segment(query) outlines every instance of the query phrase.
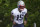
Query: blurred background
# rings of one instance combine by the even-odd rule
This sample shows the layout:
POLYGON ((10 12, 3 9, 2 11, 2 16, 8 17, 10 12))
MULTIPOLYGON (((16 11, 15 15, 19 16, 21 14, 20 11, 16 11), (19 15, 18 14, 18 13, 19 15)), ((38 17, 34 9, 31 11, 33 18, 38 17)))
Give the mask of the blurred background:
MULTIPOLYGON (((25 2, 26 6, 26 7, 28 10, 28 14, 27 23, 25 27, 34 27, 34 23, 36 23, 36 27, 40 27, 40 0, 22 0, 25 2)), ((17 7, 17 2, 20 0, 0 0, 0 27, 12 27, 12 23, 10 19, 11 11, 13 9, 17 7)))

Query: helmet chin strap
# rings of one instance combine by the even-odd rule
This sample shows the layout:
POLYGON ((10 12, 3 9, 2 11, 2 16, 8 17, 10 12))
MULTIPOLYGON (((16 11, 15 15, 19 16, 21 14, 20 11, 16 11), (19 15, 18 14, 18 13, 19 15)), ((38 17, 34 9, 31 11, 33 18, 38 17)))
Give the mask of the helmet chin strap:
POLYGON ((23 11, 23 9, 19 9, 22 11, 23 11))
POLYGON ((23 9, 18 9, 21 14, 21 11, 23 11, 23 9))

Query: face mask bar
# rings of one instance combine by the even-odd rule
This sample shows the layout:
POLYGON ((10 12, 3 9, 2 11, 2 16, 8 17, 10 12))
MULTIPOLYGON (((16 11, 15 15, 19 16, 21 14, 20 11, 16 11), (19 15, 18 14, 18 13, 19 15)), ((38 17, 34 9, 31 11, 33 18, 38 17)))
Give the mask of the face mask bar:
POLYGON ((24 9, 26 7, 24 6, 20 6, 22 5, 18 6, 20 9, 24 9))

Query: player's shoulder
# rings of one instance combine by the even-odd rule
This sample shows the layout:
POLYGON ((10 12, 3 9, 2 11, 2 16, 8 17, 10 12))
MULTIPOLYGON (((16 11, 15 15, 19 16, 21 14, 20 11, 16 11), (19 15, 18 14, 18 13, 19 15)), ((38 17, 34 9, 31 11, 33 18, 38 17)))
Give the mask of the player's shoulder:
POLYGON ((15 11, 19 8, 15 8, 11 11, 15 11))
POLYGON ((13 11, 17 10, 19 8, 14 8, 13 11))

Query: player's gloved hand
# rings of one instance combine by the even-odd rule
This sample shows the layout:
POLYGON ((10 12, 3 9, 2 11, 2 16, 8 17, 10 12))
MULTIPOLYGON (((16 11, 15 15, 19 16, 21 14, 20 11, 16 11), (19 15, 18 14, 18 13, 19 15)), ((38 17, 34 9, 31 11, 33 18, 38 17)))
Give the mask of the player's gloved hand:
POLYGON ((27 21, 24 21, 24 25, 26 25, 27 21))
POLYGON ((13 21, 13 24, 16 25, 16 22, 13 21))

